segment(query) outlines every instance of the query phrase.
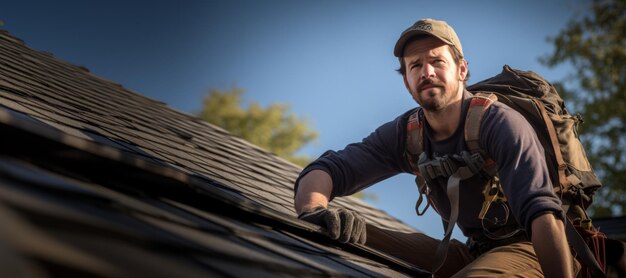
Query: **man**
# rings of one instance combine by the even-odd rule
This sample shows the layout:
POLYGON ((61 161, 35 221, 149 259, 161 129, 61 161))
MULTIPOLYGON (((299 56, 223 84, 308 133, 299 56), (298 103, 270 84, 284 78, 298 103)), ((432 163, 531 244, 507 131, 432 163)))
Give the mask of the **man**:
MULTIPOLYGON (((329 151, 305 168, 296 182, 295 207, 300 219, 315 223, 327 228, 330 236, 343 242, 362 243, 410 262, 425 269, 437 270, 437 259, 445 260, 437 274, 443 276, 474 277, 519 275, 524 276, 572 277, 579 267, 570 253, 564 230, 564 218, 559 199, 553 191, 541 145, 532 128, 520 114, 496 101, 483 116, 480 131, 480 145, 496 163, 501 189, 507 202, 493 203, 479 219, 485 199, 483 191, 490 180, 479 174, 461 180, 459 186, 458 225, 471 243, 467 245, 453 240, 447 251, 447 256, 434 256, 440 241, 421 234, 407 234, 385 230, 368 225, 354 212, 327 208, 333 197, 349 195, 396 174, 413 172, 406 156, 407 120, 417 109, 407 112, 380 127, 360 143, 351 144, 341 151, 329 151)), ((424 127, 424 163, 442 158, 457 157, 467 149, 464 138, 464 125, 471 95, 464 87, 469 74, 468 65, 464 58, 461 44, 454 30, 444 21, 424 19, 418 21, 402 33, 394 49, 394 55, 399 58, 400 69, 406 88, 421 108, 424 127)), ((447 192, 446 183, 449 179, 435 178, 428 185, 428 198, 444 220, 449 220, 454 209, 447 192)))

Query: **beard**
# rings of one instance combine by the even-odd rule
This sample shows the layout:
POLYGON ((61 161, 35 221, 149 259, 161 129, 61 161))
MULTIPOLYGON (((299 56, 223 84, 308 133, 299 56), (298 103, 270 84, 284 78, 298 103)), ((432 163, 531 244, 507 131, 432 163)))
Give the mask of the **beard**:
POLYGON ((451 102, 451 99, 458 93, 459 87, 458 83, 451 88, 446 87, 444 83, 434 80, 427 79, 418 85, 415 95, 417 98, 415 99, 422 108, 428 111, 432 112, 436 112, 444 110, 451 102), (424 92, 422 88, 426 86, 433 86, 425 90, 424 92))

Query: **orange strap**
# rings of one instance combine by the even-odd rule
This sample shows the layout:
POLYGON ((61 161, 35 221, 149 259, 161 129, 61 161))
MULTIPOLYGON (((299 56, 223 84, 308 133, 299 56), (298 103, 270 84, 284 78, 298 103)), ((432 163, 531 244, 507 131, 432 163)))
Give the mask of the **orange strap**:
POLYGON ((476 93, 471 99, 465 122, 464 131, 465 141, 470 153, 478 153, 485 158, 485 163, 484 170, 490 175, 494 177, 497 171, 495 161, 488 157, 486 153, 480 145, 480 128, 484 115, 492 103, 493 104, 497 99, 497 95, 490 93, 476 93))
POLYGON ((490 105, 498 99, 495 94, 476 93, 471 99, 465 122, 465 128, 464 133, 467 146, 470 153, 479 153, 484 154, 483 150, 480 146, 480 126, 485 113, 490 105))
POLYGON ((415 113, 411 114, 408 120, 407 125, 407 138, 406 147, 407 151, 406 155, 410 165, 413 171, 416 175, 420 176, 418 165, 419 157, 423 152, 423 146, 424 142, 423 137, 423 114, 420 108, 415 113))

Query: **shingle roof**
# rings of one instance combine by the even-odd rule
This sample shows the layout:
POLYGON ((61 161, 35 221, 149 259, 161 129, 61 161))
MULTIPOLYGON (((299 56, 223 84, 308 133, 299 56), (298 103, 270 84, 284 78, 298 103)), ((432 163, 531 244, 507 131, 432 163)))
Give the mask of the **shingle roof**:
MULTIPOLYGON (((396 276, 420 276, 426 273, 408 264, 363 246, 337 243, 320 234, 319 227, 297 220, 292 206, 293 184, 300 168, 217 127, 89 73, 86 69, 57 59, 51 55, 28 48, 22 41, 0 30, 0 133, 3 139, 0 149, 0 218, 6 228, 0 229, 0 276, 36 276, 46 274, 84 274, 109 277, 141 276, 274 276, 278 275, 396 276)), ((356 198, 335 198, 334 205, 356 209, 371 223, 381 227, 410 232, 416 230, 356 198)))

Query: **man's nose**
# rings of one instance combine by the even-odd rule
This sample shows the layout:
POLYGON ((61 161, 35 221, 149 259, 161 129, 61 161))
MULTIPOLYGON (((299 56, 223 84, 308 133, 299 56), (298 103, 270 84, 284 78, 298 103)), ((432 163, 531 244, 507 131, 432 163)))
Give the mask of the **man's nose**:
POLYGON ((434 77, 434 67, 431 65, 427 63, 426 63, 421 67, 420 79, 425 80, 423 79, 428 79, 434 77))

